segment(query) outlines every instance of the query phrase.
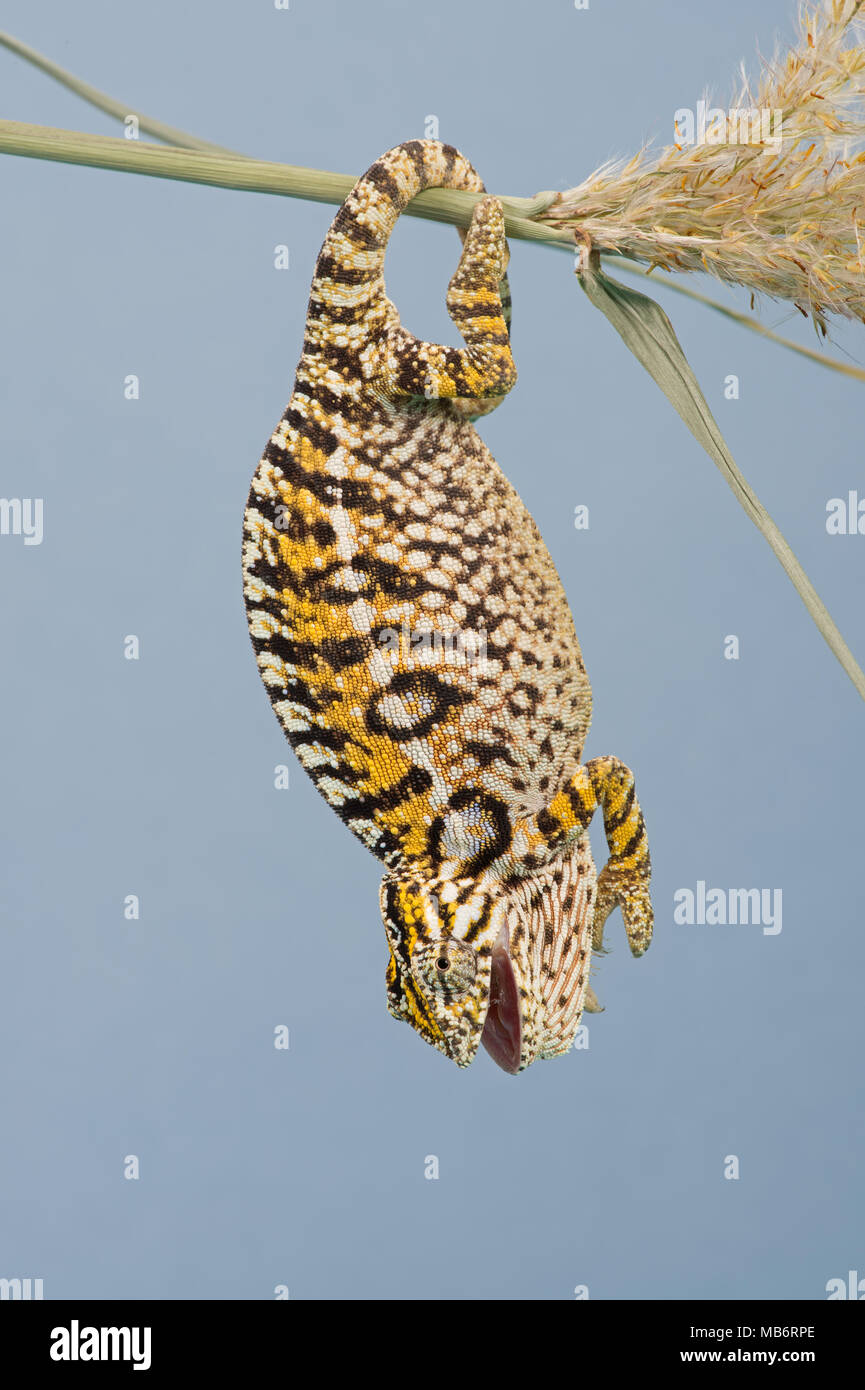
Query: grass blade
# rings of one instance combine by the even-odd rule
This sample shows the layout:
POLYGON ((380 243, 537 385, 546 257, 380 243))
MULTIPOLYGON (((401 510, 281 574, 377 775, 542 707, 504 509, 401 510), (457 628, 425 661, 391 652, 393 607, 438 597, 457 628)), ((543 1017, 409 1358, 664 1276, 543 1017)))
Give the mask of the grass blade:
POLYGON ((791 548, 735 464, 665 312, 654 300, 608 277, 601 271, 598 253, 593 250, 582 256, 577 278, 593 305, 607 317, 624 341, 659 386, 696 439, 709 455, 750 518, 763 534, 794 585, 819 630, 861 696, 865 701, 865 676, 791 548))

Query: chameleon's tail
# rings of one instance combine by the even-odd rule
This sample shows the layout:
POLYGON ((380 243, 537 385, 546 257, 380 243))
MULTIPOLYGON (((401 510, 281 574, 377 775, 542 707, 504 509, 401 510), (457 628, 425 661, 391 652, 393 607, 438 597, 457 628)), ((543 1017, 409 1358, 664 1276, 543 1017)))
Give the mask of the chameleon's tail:
MULTIPOLYGON (((343 325, 347 340, 352 337, 351 326, 363 322, 368 334, 379 310, 384 316, 387 305, 384 293, 383 264, 388 241, 401 212, 417 194, 428 188, 441 187, 483 193, 484 185, 474 168, 453 146, 430 140, 410 140, 386 152, 360 177, 336 215, 320 252, 311 289, 310 316, 343 325)), ((505 278, 500 284, 504 314, 509 322, 509 297, 505 278)))

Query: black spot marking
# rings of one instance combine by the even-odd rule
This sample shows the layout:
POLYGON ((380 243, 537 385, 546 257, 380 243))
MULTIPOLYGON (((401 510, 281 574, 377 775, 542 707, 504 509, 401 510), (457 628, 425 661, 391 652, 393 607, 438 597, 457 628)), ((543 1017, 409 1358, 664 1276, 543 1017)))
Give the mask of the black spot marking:
POLYGON ((342 639, 326 638, 322 641, 321 648, 322 657, 334 671, 339 672, 364 661, 370 653, 370 644, 368 640, 358 636, 352 636, 342 639))
POLYGON ((474 874, 479 873, 507 850, 511 842, 512 832, 510 818, 507 806, 501 799, 481 789, 468 787, 459 790, 451 796, 449 804, 454 811, 477 810, 477 821, 490 829, 487 841, 469 861, 468 871, 474 874))
POLYGON ((448 711, 467 701, 470 697, 468 693, 443 682, 432 672, 415 670, 397 673, 375 702, 368 707, 366 718, 367 727, 375 734, 383 734, 397 743, 425 735, 442 721, 448 711), (394 697, 399 701, 399 711, 387 708, 394 697))

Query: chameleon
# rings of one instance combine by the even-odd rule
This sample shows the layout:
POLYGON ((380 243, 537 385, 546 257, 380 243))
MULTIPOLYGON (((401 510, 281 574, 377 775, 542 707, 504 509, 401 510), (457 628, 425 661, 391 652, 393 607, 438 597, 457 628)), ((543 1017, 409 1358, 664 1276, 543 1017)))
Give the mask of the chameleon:
POLYGON ((389 1012, 462 1068, 472 1063, 481 1045, 509 1075, 571 1049, 583 1011, 599 1008, 589 982, 592 952, 602 953, 604 921, 619 906, 634 957, 648 949, 653 929, 647 833, 630 769, 611 755, 580 761, 592 711, 591 690, 563 586, 537 526, 474 427, 515 385, 503 207, 456 148, 433 140, 409 140, 384 153, 353 186, 326 234, 314 271, 302 350, 292 394, 253 477, 244 518, 243 568, 246 612, 260 675, 286 737, 320 793, 384 867, 379 904, 389 950, 385 979, 389 1012), (466 346, 457 348, 421 341, 408 332, 385 291, 382 263, 397 218, 414 196, 434 186, 478 193, 445 305, 466 346), (610 859, 597 875, 587 830, 595 810, 601 809, 610 859))

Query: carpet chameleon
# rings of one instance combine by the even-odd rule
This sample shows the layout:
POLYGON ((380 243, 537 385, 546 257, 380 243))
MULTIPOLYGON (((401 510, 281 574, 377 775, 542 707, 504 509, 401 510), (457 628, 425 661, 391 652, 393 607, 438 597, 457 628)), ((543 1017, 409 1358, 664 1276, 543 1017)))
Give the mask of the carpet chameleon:
POLYGON ((286 736, 320 792, 385 867, 379 900, 390 952, 386 975, 388 1010, 462 1067, 472 1062, 481 1041, 503 1070, 513 1073, 570 1048, 584 1008, 597 1008, 588 980, 592 949, 601 950, 604 919, 620 905, 633 955, 641 955, 651 942, 650 864, 644 824, 630 771, 612 756, 579 763, 591 713, 591 693, 563 587, 536 525, 471 424, 500 403, 516 379, 509 334, 508 255, 501 204, 491 196, 477 201, 446 305, 467 346, 457 349, 419 341, 403 328, 383 285, 383 255, 399 214, 420 190, 440 186, 484 193, 478 174, 456 149, 434 141, 414 139, 387 152, 356 182, 326 234, 312 284, 303 348, 291 398, 253 478, 244 523, 244 581, 248 621, 261 675, 286 736), (597 878, 586 828, 597 806, 602 809, 610 859, 597 878))

